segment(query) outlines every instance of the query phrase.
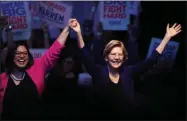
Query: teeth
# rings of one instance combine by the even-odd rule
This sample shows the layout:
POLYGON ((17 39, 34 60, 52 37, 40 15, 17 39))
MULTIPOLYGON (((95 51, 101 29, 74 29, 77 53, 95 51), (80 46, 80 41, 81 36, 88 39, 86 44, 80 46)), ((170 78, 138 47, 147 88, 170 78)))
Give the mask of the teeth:
POLYGON ((19 62, 24 62, 24 60, 19 60, 19 62))

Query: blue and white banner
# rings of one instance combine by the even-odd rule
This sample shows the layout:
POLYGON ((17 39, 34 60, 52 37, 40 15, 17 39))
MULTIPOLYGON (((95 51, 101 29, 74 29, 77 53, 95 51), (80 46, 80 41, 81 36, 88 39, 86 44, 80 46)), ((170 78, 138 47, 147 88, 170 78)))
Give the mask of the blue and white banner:
MULTIPOLYGON (((173 63, 174 64, 176 57, 179 46, 179 42, 172 41, 170 40, 166 46, 164 50, 161 59, 160 57, 160 62, 161 60, 164 64, 164 66, 171 67, 172 67, 173 63), (165 62, 167 63, 164 63, 165 62)), ((151 42, 147 56, 147 58, 151 56, 152 51, 156 49, 160 43, 161 43, 162 39, 156 38, 152 38, 151 42)))
POLYGON ((41 20, 45 21, 46 22, 50 25, 55 26, 61 28, 63 28, 68 22, 69 18, 71 18, 72 12, 72 6, 61 2, 49 1, 40 1, 42 2, 37 2, 39 3, 38 14, 40 16, 41 20))
POLYGON ((6 16, 8 16, 8 22, 11 26, 12 24, 13 40, 28 40, 30 36, 29 32, 31 32, 31 18, 29 9, 28 2, 24 1, 1 1, 1 15, 6 16))
POLYGON ((100 21, 101 21, 103 25, 103 29, 106 30, 127 30, 127 26, 129 23, 130 22, 129 17, 129 13, 127 7, 127 2, 125 1, 101 1, 99 5, 100 11, 100 21))

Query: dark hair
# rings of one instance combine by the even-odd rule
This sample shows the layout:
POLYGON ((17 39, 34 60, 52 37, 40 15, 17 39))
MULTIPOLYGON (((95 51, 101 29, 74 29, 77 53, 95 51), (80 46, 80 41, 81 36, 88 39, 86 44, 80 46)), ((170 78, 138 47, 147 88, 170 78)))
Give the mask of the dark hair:
POLYGON ((19 46, 24 46, 26 49, 28 53, 29 59, 28 63, 25 68, 26 69, 30 68, 33 64, 34 62, 34 61, 33 57, 29 50, 29 48, 26 42, 24 41, 16 41, 18 42, 14 42, 12 45, 8 46, 8 52, 5 60, 6 72, 9 74, 12 72, 15 67, 14 60, 15 55, 16 51, 19 46))
POLYGON ((6 60, 5 60, 7 55, 8 49, 7 47, 3 49, 0 54, 0 73, 5 72, 5 64, 6 60))
POLYGON ((67 47, 61 51, 60 57, 58 61, 58 64, 62 66, 63 66, 63 63, 65 59, 69 58, 69 57, 73 59, 74 63, 73 70, 73 72, 77 75, 82 72, 83 72, 81 60, 80 60, 78 48, 74 48, 74 46, 71 46, 67 47))
POLYGON ((82 68, 81 63, 78 56, 77 55, 72 53, 73 52, 67 52, 69 53, 64 53, 64 56, 63 54, 59 60, 59 63, 62 67, 63 65, 63 61, 64 63, 65 59, 69 58, 73 58, 72 59, 74 62, 73 70, 72 70, 76 75, 82 72, 82 68))

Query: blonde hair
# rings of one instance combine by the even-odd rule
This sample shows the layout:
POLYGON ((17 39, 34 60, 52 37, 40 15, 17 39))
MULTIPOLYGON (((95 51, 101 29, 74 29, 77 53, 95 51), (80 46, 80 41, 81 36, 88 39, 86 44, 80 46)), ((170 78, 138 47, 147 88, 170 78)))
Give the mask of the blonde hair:
POLYGON ((120 47, 122 50, 124 58, 124 62, 127 58, 128 60, 128 54, 124 45, 121 41, 117 40, 111 40, 105 47, 104 51, 103 52, 103 56, 106 58, 110 53, 114 47, 120 47))

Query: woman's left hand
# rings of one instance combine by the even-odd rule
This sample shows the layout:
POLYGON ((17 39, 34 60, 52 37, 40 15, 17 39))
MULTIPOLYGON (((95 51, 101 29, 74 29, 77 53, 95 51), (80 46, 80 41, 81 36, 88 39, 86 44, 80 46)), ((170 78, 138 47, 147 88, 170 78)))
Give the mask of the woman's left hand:
POLYGON ((176 23, 171 27, 170 28, 168 23, 166 29, 166 36, 170 38, 176 35, 182 31, 181 29, 181 25, 180 24, 176 24, 176 23))
POLYGON ((77 33, 81 33, 81 30, 79 22, 75 19, 74 18, 70 25, 71 28, 77 33))

